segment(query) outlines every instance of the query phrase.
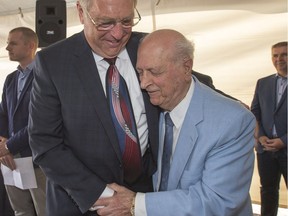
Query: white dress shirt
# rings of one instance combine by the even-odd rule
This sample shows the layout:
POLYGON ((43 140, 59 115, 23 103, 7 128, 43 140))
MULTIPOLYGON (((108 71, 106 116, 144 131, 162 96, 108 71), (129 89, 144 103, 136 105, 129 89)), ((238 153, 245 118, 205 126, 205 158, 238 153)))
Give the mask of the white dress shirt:
POLYGON ((17 94, 17 99, 19 99, 24 87, 29 75, 32 71, 35 64, 35 62, 33 61, 25 68, 21 68, 20 64, 17 68, 17 69, 19 72, 18 77, 17 94))
MULTIPOLYGON (((140 85, 133 66, 130 59, 126 49, 123 49, 117 57, 116 63, 115 64, 119 72, 122 76, 126 82, 129 93, 134 114, 135 121, 137 128, 141 151, 142 156, 143 156, 148 146, 148 128, 145 107, 140 85)), ((94 59, 96 63, 99 74, 104 92, 106 95, 106 74, 109 67, 109 63, 105 61, 102 57, 93 52, 92 51, 94 59)), ((101 198, 113 196, 114 192, 111 188, 106 187, 100 197, 101 198)), ((101 207, 97 207, 93 207, 89 210, 95 210, 101 207)))
MULTIPOLYGON (((143 97, 137 76, 126 49, 122 50, 117 59, 115 64, 119 72, 122 76, 126 82, 130 97, 131 101, 138 133, 141 150, 142 156, 145 152, 147 148, 148 140, 148 128, 146 114, 143 97)), ((105 94, 106 94, 106 76, 107 70, 109 66, 109 63, 105 61, 102 57, 93 52, 93 54, 98 70, 99 74, 105 94)))

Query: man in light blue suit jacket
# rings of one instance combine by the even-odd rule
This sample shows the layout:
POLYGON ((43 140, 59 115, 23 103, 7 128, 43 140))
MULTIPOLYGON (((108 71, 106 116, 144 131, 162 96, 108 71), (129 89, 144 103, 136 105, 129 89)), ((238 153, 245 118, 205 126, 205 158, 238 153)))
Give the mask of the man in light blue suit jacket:
POLYGON ((190 74, 193 64, 193 57, 194 47, 182 34, 173 30, 158 30, 145 37, 138 50, 137 68, 141 82, 141 88, 148 92, 152 104, 160 106, 163 111, 160 117, 160 133, 158 159, 158 169, 153 178, 154 192, 148 193, 135 193, 115 184, 110 185, 117 193, 111 198, 99 200, 98 204, 106 207, 98 210, 98 215, 105 215, 112 211, 114 215, 122 215, 121 212, 130 211, 132 215, 143 215, 160 216, 164 215, 227 216, 253 216, 249 191, 253 172, 254 160, 253 146, 254 140, 255 119, 252 113, 239 103, 221 95, 199 82, 197 78, 190 74), (170 169, 167 188, 164 190, 160 189, 164 143, 164 116, 168 112, 173 122, 173 148, 170 163, 170 169), (123 201, 118 203, 116 198, 123 201))

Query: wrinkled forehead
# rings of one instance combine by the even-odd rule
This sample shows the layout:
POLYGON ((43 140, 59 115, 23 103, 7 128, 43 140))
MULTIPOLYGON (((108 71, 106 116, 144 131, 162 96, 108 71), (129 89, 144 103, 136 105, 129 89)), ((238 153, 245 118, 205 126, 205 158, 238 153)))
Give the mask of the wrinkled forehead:
POLYGON ((272 54, 282 54, 280 53, 285 54, 286 53, 287 55, 287 46, 282 46, 280 47, 276 47, 272 48, 272 54))
POLYGON ((134 2, 134 0, 90 0, 92 1, 87 4, 87 8, 90 12, 90 10, 97 10, 100 12, 103 10, 111 10, 111 9, 120 11, 121 10, 126 10, 128 9, 133 10, 136 6, 134 2))
POLYGON ((98 17, 119 19, 133 16, 134 14, 134 1, 132 0, 107 0, 109 1, 101 0, 97 0, 92 2, 94 3, 87 9, 93 18, 94 17, 98 17))
POLYGON ((23 40, 24 38, 23 33, 19 31, 13 31, 15 32, 10 32, 8 36, 8 39, 6 40, 10 41, 23 40))

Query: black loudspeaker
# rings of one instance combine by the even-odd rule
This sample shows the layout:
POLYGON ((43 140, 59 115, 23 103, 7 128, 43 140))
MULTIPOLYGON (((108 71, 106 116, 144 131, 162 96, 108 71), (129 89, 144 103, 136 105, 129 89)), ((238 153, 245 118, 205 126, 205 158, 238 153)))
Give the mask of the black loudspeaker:
POLYGON ((45 47, 65 38, 66 38, 66 0, 36 0, 36 32, 38 36, 39 42, 39 47, 45 47))

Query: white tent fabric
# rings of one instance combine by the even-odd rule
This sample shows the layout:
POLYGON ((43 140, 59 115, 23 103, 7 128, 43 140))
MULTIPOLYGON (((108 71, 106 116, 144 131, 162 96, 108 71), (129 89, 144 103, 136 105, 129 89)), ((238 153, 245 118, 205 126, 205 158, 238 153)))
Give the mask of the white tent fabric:
MULTIPOLYGON (((277 0, 273 1, 269 0, 195 0, 138 0, 138 9, 142 16, 142 20, 133 30, 150 32, 156 29, 171 28, 179 31, 195 42, 196 48, 194 67, 195 70, 212 76, 215 86, 225 92, 241 100, 249 105, 252 99, 256 82, 259 78, 276 72, 272 66, 270 50, 272 44, 280 41, 287 40, 287 0, 277 0)), ((7 36, 10 29, 20 26, 25 26, 35 29, 35 0, 16 0, 10 1, 4 0, 0 0, 0 85, 1 87, 7 74, 14 70, 17 65, 17 62, 10 62, 5 49, 7 36)), ((77 0, 66 0, 67 8, 67 37, 79 31, 83 28, 80 24, 75 6, 77 0)))

